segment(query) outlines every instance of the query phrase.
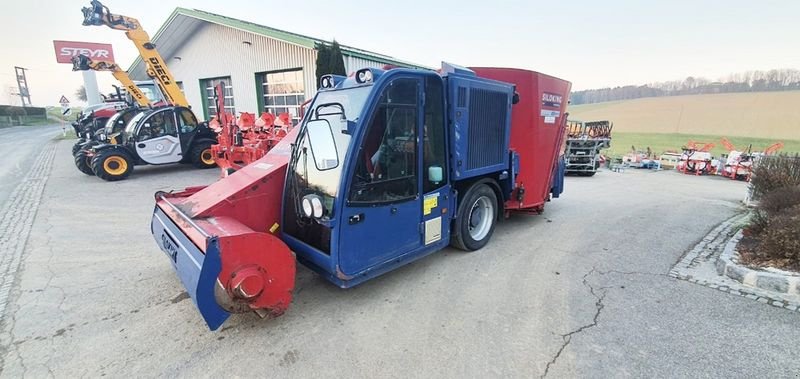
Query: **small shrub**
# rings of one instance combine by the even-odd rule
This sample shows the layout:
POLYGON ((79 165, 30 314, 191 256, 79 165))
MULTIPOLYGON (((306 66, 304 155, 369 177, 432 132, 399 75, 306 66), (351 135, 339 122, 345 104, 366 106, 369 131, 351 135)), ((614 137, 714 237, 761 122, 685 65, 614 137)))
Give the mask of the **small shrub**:
POLYGON ((785 155, 765 156, 757 159, 753 169, 753 176, 751 182, 754 198, 757 199, 777 189, 792 186, 800 186, 800 155, 785 155))
POLYGON ((768 226, 770 219, 782 212, 790 208, 800 205, 800 185, 775 189, 769 192, 761 199, 752 219, 751 227, 753 232, 758 233, 768 226))
POLYGON ((794 207, 780 211, 770 218, 767 227, 761 232, 760 243, 758 249, 758 255, 763 258, 771 260, 776 266, 796 270, 800 267, 800 206, 794 206, 794 207))

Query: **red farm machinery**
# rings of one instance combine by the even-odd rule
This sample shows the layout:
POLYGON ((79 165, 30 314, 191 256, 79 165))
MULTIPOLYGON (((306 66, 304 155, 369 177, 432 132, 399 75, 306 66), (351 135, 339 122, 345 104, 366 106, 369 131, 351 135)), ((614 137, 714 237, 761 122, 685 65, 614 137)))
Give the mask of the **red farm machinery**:
POLYGON ((276 116, 270 113, 264 112, 257 119, 253 113, 242 112, 238 118, 225 110, 223 91, 223 83, 219 83, 215 88, 215 95, 218 112, 209 123, 210 128, 218 133, 217 144, 212 146, 212 152, 215 162, 221 169, 224 177, 261 158, 287 136, 293 127, 291 115, 287 113, 283 113, 276 116))
POLYGON ((611 139, 611 132, 613 127, 613 123, 606 121, 593 121, 589 122, 573 121, 568 121, 566 142, 565 149, 566 171, 566 175, 592 176, 597 172, 602 162, 601 150, 609 148, 611 139))
POLYGON ((215 331, 232 313, 255 312, 263 317, 283 315, 291 303, 297 261, 341 288, 351 287, 451 245, 469 251, 481 249, 489 242, 498 221, 515 213, 540 214, 546 202, 563 192, 564 161, 560 155, 565 136, 570 82, 536 72, 503 68, 465 68, 444 63, 441 71, 363 68, 350 77, 323 75, 321 85, 297 128, 259 159, 212 184, 173 192, 157 192, 151 226, 153 237, 170 262, 209 328, 215 331))
POLYGON ((746 150, 738 150, 727 138, 723 137, 721 142, 729 152, 725 160, 725 164, 721 172, 722 176, 735 180, 750 181, 755 160, 760 156, 776 154, 785 145, 781 142, 777 142, 767 147, 761 152, 752 152, 753 148, 750 144, 746 150))
POLYGON ((713 164, 714 159, 710 151, 715 147, 715 143, 707 143, 690 141, 682 148, 683 152, 676 168, 681 172, 685 174, 700 175, 714 175, 717 171, 717 167, 713 164))

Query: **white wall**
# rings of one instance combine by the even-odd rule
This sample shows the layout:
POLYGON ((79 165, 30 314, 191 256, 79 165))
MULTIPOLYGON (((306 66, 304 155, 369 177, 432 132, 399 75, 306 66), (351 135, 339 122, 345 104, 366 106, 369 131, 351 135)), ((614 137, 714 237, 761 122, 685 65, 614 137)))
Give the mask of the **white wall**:
POLYGON ((294 45, 266 37, 213 24, 208 23, 203 26, 178 49, 174 55, 181 58, 179 61, 170 57, 164 57, 176 80, 182 82, 187 99, 198 116, 202 118, 203 94, 200 87, 200 79, 230 76, 233 88, 235 105, 237 112, 261 113, 258 107, 255 73, 280 70, 291 68, 304 68, 306 96, 313 94, 315 88, 314 67, 316 56, 315 50, 294 45), (250 41, 252 45, 246 45, 242 41, 250 41))
MULTIPOLYGON (((259 113, 257 95, 255 73, 298 68, 304 69, 305 85, 305 97, 309 100, 316 92, 315 63, 317 54, 316 50, 295 45, 267 37, 205 22, 172 56, 164 58, 177 81, 182 82, 186 97, 198 117, 203 119, 203 93, 200 87, 200 79, 230 76, 233 88, 236 112, 244 112, 259 113), (246 45, 242 41, 249 41, 252 45, 246 45), (182 58, 177 61, 174 57, 182 58)), ((345 56, 345 65, 349 73, 364 67, 382 68, 383 63, 345 56)))

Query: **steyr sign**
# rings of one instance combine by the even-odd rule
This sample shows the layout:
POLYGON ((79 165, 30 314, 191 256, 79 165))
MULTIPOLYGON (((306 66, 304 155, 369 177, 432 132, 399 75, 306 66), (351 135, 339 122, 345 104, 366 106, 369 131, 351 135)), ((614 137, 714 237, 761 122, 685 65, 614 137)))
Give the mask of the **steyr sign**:
POLYGON ((94 60, 114 62, 114 57, 112 47, 110 44, 69 41, 53 41, 57 60, 58 63, 62 63, 71 64, 72 57, 81 54, 85 55, 94 60))

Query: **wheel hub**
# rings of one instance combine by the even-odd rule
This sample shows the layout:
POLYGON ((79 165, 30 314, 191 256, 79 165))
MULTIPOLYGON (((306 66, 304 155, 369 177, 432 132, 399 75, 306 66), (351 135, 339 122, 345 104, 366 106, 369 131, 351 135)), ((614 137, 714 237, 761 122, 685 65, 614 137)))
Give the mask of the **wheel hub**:
POLYGON ((486 237, 491 230, 494 205, 490 199, 486 196, 480 196, 473 204, 470 211, 469 220, 469 233, 471 238, 477 241, 486 237))

